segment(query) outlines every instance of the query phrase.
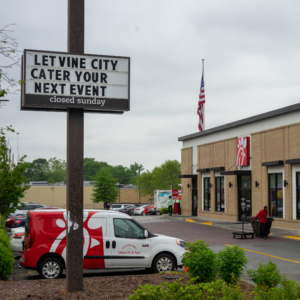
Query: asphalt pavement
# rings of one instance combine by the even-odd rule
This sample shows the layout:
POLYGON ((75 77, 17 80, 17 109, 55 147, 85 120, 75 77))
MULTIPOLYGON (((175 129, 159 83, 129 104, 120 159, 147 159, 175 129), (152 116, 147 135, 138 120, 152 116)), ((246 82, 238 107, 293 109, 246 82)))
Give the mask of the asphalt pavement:
MULTIPOLYGON (((271 229, 271 235, 265 240, 258 238, 246 238, 248 239, 233 238, 232 232, 241 230, 241 225, 225 224, 218 222, 210 222, 210 220, 194 220, 190 217, 178 216, 132 216, 152 233, 161 234, 179 238, 189 242, 203 239, 204 241, 208 242, 213 250, 217 252, 227 246, 232 246, 237 244, 244 249, 249 260, 247 267, 244 272, 244 279, 248 281, 247 270, 253 270, 257 268, 260 262, 266 263, 270 260, 277 264, 282 273, 288 278, 295 280, 300 284, 300 235, 295 231, 271 229)), ((111 276, 149 274, 149 271, 144 269, 127 269, 125 270, 83 270, 84 277, 100 276, 98 277, 111 276)), ((16 268, 11 280, 35 280, 39 279, 38 272, 17 267, 18 263, 18 259, 15 260, 16 268)))

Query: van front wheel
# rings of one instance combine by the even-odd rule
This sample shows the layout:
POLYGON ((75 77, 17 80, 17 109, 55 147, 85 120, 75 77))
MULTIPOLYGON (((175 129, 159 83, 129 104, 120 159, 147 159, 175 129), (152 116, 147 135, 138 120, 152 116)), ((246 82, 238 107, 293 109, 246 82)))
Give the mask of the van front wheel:
POLYGON ((155 273, 164 272, 174 271, 175 266, 175 262, 172 256, 168 254, 164 253, 159 255, 155 258, 155 259, 153 263, 152 268, 155 273))
POLYGON ((57 258, 53 257, 46 257, 39 265, 39 271, 38 269, 39 274, 42 279, 56 279, 61 277, 63 272, 63 266, 61 262, 57 258))

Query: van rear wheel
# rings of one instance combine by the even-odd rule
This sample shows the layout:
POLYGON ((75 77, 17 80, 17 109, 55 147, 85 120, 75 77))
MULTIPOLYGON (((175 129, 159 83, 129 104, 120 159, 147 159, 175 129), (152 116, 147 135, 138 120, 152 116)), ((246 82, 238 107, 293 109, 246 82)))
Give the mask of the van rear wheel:
POLYGON ((61 262, 55 257, 48 257, 43 260, 42 261, 39 265, 38 271, 41 278, 44 279, 56 279, 61 277, 63 272, 63 266, 61 262))
POLYGON ((155 273, 165 272, 174 271, 175 267, 175 263, 174 259, 171 255, 164 253, 159 255, 155 258, 155 259, 153 263, 152 268, 155 273))

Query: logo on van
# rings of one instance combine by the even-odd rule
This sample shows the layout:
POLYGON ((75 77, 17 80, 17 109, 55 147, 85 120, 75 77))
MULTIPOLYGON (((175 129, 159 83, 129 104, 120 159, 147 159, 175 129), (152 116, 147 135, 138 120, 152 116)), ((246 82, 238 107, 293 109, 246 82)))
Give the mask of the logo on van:
POLYGON ((250 165, 250 137, 241 137, 243 138, 238 138, 236 142, 236 164, 237 166, 241 166, 250 165))

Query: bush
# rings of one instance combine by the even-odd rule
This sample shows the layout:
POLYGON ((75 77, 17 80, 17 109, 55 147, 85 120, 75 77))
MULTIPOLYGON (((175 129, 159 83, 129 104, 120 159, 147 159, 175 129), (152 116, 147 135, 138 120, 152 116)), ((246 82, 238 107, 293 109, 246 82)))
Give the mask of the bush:
POLYGON ((8 236, 4 230, 0 229, 0 280, 8 280, 8 275, 12 274, 14 269, 13 265, 14 261, 14 256, 12 250, 10 246, 10 240, 8 236))
MULTIPOLYGON (((162 213, 160 214, 167 214, 168 212, 168 208, 161 208, 160 212, 162 213)), ((174 208, 172 208, 172 213, 174 213, 174 208)))
POLYGON ((240 278, 243 273, 243 268, 246 267, 248 260, 246 257, 245 253, 246 252, 242 249, 238 247, 240 246, 236 245, 232 247, 227 246, 224 250, 220 250, 218 254, 218 273, 219 275, 225 282, 230 283, 236 283, 236 279, 240 278))
POLYGON ((256 271, 248 270, 247 272, 250 278, 256 285, 260 287, 264 287, 268 288, 275 287, 282 281, 282 277, 278 268, 276 264, 275 264, 271 261, 269 261, 267 265, 260 263, 258 268, 256 271))
POLYGON ((266 287, 257 286, 253 294, 255 295, 255 300, 272 300, 293 299, 300 299, 300 288, 299 284, 294 281, 290 280, 288 280, 284 278, 281 283, 279 287, 266 288, 266 287))
POLYGON ((190 251, 183 254, 182 262, 184 266, 188 268, 188 271, 191 277, 195 279, 198 282, 210 282, 216 280, 217 266, 217 254, 210 248, 208 243, 207 243, 202 240, 200 242, 199 240, 196 242, 190 242, 192 243, 187 242, 187 245, 190 251))
POLYGON ((126 299, 131 300, 157 300, 155 299, 164 300, 176 300, 189 299, 193 300, 216 299, 225 299, 229 300, 234 299, 247 299, 244 298, 240 288, 235 288, 227 286, 224 281, 220 280, 214 282, 208 283, 193 284, 194 281, 190 281, 187 285, 183 285, 180 278, 178 281, 171 283, 164 283, 160 286, 147 285, 141 286, 135 292, 126 299))

